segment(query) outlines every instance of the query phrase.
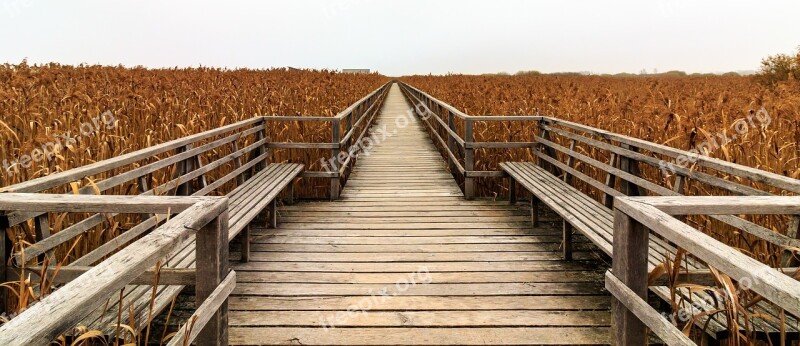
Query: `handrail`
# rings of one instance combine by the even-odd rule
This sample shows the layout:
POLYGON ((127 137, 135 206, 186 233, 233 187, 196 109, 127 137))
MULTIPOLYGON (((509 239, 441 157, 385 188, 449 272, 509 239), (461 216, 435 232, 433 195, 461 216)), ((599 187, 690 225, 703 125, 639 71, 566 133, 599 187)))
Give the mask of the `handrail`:
POLYGON ((42 177, 1 188, 0 192, 39 192, 83 179, 87 177, 101 173, 161 154, 171 150, 177 149, 196 142, 222 134, 234 131, 261 122, 262 117, 256 117, 241 121, 236 123, 181 138, 119 156, 61 172, 55 173, 42 177))
POLYGON ((289 142, 281 142, 274 140, 268 144, 268 148, 281 149, 329 149, 331 155, 328 161, 334 164, 325 171, 304 171, 300 176, 310 178, 330 178, 330 196, 332 200, 338 199, 342 183, 348 176, 347 171, 353 167, 361 148, 359 144, 373 124, 377 114, 380 110, 390 87, 395 81, 389 81, 357 101, 335 116, 331 117, 307 116, 267 116, 261 117, 267 122, 291 121, 302 122, 331 122, 331 141, 323 143, 289 142), (341 153, 346 153, 344 160, 339 160, 341 153), (356 138, 359 127, 363 128, 356 138), (342 125, 344 125, 344 132, 342 135, 342 125))
MULTIPOLYGON (((0 345, 14 345, 47 344, 72 328, 93 311, 104 305, 109 298, 194 237, 196 242, 196 265, 195 288, 198 303, 213 295, 229 274, 228 261, 228 199, 224 197, 176 197, 25 194, 0 194, 0 210, 93 213, 115 212, 140 213, 167 213, 171 211, 181 212, 161 226, 90 269, 29 308, 0 327, 0 345)), ((194 325, 200 332, 201 344, 208 345, 227 344, 226 333, 222 328, 227 328, 227 305, 222 304, 213 309, 206 309, 204 319, 211 322, 204 325, 194 325)), ((217 295, 216 299, 228 299, 217 295)))
POLYGON ((746 289, 751 290, 793 315, 800 316, 800 282, 724 244, 677 219, 674 215, 727 215, 731 214, 794 215, 800 214, 800 197, 792 196, 730 197, 705 197, 621 197, 614 200, 614 234, 612 268, 606 275, 606 286, 615 298, 612 315, 615 320, 613 331, 616 343, 620 345, 638 345, 646 342, 648 327, 670 345, 687 344, 692 343, 654 309, 647 305, 649 233, 652 232, 684 249, 690 254, 737 282, 747 282, 746 289))
MULTIPOLYGON (((747 179, 755 183, 763 183, 778 189, 794 193, 800 193, 800 180, 777 174, 671 147, 549 116, 474 116, 463 113, 452 106, 406 83, 399 81, 401 88, 408 99, 414 104, 419 116, 432 117, 444 131, 438 131, 425 119, 429 130, 437 139, 451 167, 459 168, 459 161, 464 162, 464 168, 459 170, 459 176, 464 178, 466 198, 473 198, 467 192, 473 190, 471 178, 482 177, 504 177, 505 173, 499 170, 489 171, 477 171, 467 162, 470 155, 474 161, 474 149, 485 148, 538 148, 540 152, 534 151, 534 156, 553 155, 552 141, 546 137, 550 134, 563 136, 573 141, 580 141, 593 146, 601 145, 603 150, 609 150, 620 158, 624 158, 646 163, 660 168, 664 165, 677 176, 697 179, 707 184, 741 195, 769 195, 770 193, 693 169, 681 167, 638 152, 639 148, 670 159, 683 158, 698 166, 708 168, 724 174, 728 174, 747 179), (541 134, 535 135, 535 142, 475 142, 466 131, 463 138, 456 132, 452 121, 448 122, 444 118, 444 112, 463 121, 465 131, 473 127, 474 122, 509 121, 526 121, 533 122, 531 127, 541 129, 541 134), (596 140, 586 136, 595 136, 602 140, 596 140)), ((577 154, 571 150, 566 155, 577 154)))

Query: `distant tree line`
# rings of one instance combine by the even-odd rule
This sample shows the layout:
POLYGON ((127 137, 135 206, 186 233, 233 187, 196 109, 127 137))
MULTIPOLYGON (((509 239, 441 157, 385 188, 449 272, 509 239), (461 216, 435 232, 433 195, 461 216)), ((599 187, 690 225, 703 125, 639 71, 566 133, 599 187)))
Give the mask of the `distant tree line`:
POLYGON ((761 61, 761 68, 759 72, 755 77, 757 81, 766 86, 772 87, 779 83, 789 81, 796 81, 800 80, 800 46, 794 54, 779 54, 767 57, 761 61))

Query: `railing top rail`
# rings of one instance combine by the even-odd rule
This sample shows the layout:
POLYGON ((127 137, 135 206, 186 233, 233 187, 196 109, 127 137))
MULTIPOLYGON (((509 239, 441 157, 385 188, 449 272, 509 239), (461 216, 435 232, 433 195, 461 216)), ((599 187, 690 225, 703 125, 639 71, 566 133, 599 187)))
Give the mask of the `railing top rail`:
POLYGON ((342 119, 352 112, 361 104, 365 102, 370 98, 382 91, 387 87, 394 83, 394 81, 389 81, 383 85, 354 103, 350 106, 333 117, 335 119, 342 119))
POLYGON ((1 188, 0 192, 38 192, 59 186, 116 168, 124 166, 201 140, 236 130, 263 121, 263 117, 256 117, 207 131, 191 135, 122 155, 90 164, 60 172, 1 188))
MULTIPOLYGON (((605 139, 614 141, 674 158, 685 157, 701 166, 748 179, 754 182, 764 183, 794 193, 800 193, 800 180, 774 173, 702 155, 700 153, 683 150, 664 145, 573 122, 550 116, 471 116, 459 111, 452 106, 404 82, 398 82, 403 86, 430 99, 461 118, 476 121, 511 121, 515 120, 526 121, 541 121, 548 124, 561 126, 605 139)), ((472 144, 472 140, 467 140, 466 143, 472 144)))
MULTIPOLYGON (((223 197, 208 197, 200 200, 152 232, 121 250, 74 280, 52 293, 0 327, 0 344, 7 345, 47 344, 59 335, 71 328, 87 315, 104 304, 107 298, 124 287, 131 281, 190 239, 191 235, 195 234, 221 215, 227 215, 228 199, 223 197)), ((70 196, 76 200, 78 205, 85 204, 89 197, 97 199, 102 196, 70 196)), ((4 197, 7 201, 14 198, 21 199, 20 205, 27 205, 31 203, 24 200, 28 196, 9 195, 4 197)), ((56 196, 42 198, 62 198, 56 196)))
POLYGON ((675 158, 680 157, 684 157, 700 165, 720 171, 749 179, 755 182, 761 182, 789 191, 800 193, 800 180, 774 173, 765 171, 688 151, 683 150, 612 132, 576 123, 553 117, 546 116, 541 119, 549 123, 564 126, 575 130, 584 132, 610 140, 614 140, 628 145, 675 158))
POLYGON ((81 195, 59 194, 21 193, 2 193, 0 197, 0 211, 56 212, 81 213, 126 213, 130 214, 145 213, 175 214, 180 213, 198 203, 208 201, 221 201, 226 197, 172 196, 149 196, 139 195, 135 196, 119 195, 81 195))
POLYGON ((793 214, 799 211, 796 203, 800 201, 800 197, 722 197, 683 197, 679 200, 671 200, 663 197, 623 197, 615 198, 614 203, 615 208, 704 262, 726 274, 736 281, 748 280, 749 288, 770 301, 777 304, 796 316, 800 316, 800 282, 752 258, 675 218, 663 210, 672 210, 681 214, 695 214, 689 209, 694 203, 701 214, 727 214, 731 212, 741 211, 746 213, 793 214), (677 209, 673 208, 680 201, 677 209))
POLYGON ((460 118, 465 119, 471 118, 471 116, 462 112, 454 107, 440 100, 439 100, 432 96, 402 81, 398 81, 401 85, 413 90, 418 93, 424 95, 425 97, 438 104, 449 111, 452 114, 460 118))

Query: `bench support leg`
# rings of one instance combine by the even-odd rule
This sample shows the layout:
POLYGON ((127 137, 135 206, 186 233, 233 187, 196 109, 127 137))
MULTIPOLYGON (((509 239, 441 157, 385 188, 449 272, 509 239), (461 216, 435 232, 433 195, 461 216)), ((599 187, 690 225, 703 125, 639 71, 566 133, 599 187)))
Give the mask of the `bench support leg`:
POLYGON ((572 225, 565 221, 563 221, 563 253, 565 261, 571 261, 573 258, 573 242, 572 244, 573 230, 572 225))
POLYGON ((531 218, 533 226, 534 227, 539 227, 539 213, 538 209, 539 201, 535 196, 532 196, 531 201, 531 218))
POLYGON ((512 205, 516 204, 517 200, 517 192, 516 185, 517 185, 516 181, 513 177, 509 177, 509 201, 511 205, 512 205))
POLYGON ((277 199, 273 199, 269 204, 269 227, 274 228, 272 229, 277 228, 277 199))
POLYGON ((293 180, 288 186, 287 189, 287 195, 288 193, 287 202, 285 202, 289 205, 293 205, 295 202, 295 195, 294 189, 295 191, 295 184, 293 180))
POLYGON ((247 225, 242 231, 240 235, 241 247, 241 257, 240 261, 243 263, 248 263, 250 255, 250 244, 251 230, 250 225, 247 225))

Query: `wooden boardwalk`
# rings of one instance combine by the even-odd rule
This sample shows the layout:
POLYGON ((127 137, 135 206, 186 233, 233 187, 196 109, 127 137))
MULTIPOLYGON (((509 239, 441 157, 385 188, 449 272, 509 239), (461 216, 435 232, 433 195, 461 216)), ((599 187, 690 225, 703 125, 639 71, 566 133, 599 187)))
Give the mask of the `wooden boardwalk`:
POLYGON ((378 127, 386 126, 389 136, 361 158, 337 202, 308 202, 280 208, 280 226, 277 230, 256 229, 250 263, 232 262, 239 278, 230 302, 230 341, 232 345, 310 344, 608 344, 610 336, 609 296, 602 287, 606 265, 594 260, 593 246, 578 237, 574 262, 561 261, 561 220, 553 216, 543 216, 540 228, 531 228, 528 207, 487 200, 466 201, 418 119, 409 115, 410 109, 396 84, 391 90, 378 120, 378 127))

